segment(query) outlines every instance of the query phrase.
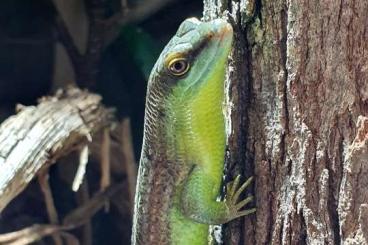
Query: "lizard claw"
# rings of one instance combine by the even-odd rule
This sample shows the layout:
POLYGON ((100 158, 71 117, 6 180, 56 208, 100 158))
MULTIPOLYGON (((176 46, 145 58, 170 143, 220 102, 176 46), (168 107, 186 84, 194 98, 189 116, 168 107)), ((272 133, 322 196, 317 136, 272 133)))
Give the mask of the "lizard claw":
POLYGON ((230 215, 230 220, 243 216, 250 214, 255 212, 257 210, 255 208, 243 210, 241 210, 243 207, 254 199, 253 196, 249 196, 246 198, 238 202, 238 200, 240 196, 249 185, 250 185, 254 178, 252 177, 251 177, 239 187, 240 183, 240 179, 241 177, 239 174, 233 181, 228 183, 227 186, 227 196, 225 201, 229 209, 230 215))

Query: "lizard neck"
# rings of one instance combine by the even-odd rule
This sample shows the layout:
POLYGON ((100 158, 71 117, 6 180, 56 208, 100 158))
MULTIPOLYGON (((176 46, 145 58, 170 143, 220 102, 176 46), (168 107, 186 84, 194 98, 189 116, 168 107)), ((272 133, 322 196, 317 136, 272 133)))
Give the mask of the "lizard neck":
MULTIPOLYGON (((160 244, 165 245, 170 244, 170 238, 166 235, 169 228, 169 223, 167 214, 172 202, 175 190, 176 177, 180 171, 174 160, 174 151, 172 148, 171 138, 167 137, 167 109, 166 100, 167 96, 171 93, 171 89, 163 83, 151 81, 148 86, 145 116, 144 136, 137 183, 138 182, 135 199, 135 208, 134 212, 132 244, 160 244)), ((154 75, 151 79, 155 79, 154 75)))
POLYGON ((178 163, 191 166, 196 165, 200 166, 206 171, 210 171, 212 176, 217 179, 219 174, 222 175, 225 149, 225 127, 223 110, 224 96, 224 78, 225 74, 224 65, 220 62, 218 67, 214 66, 211 75, 206 78, 207 80, 188 88, 179 85, 174 88, 172 93, 168 100, 168 115, 167 136, 170 141, 174 143, 176 159, 178 163))
MULTIPOLYGON (((174 89, 172 95, 168 99, 168 106, 169 110, 168 117, 171 127, 167 130, 173 131, 167 135, 175 135, 174 141, 178 163, 191 169, 193 166, 200 167, 208 178, 213 178, 212 194, 215 201, 219 191, 223 172, 225 145, 225 127, 223 111, 222 110, 224 98, 224 85, 225 65, 220 63, 221 67, 214 66, 212 75, 207 77, 208 79, 189 89, 178 86, 174 89)), ((182 213, 180 207, 180 193, 183 187, 180 185, 175 188, 174 206, 169 211, 170 220, 171 240, 172 244, 186 244, 185 241, 193 241, 193 244, 208 244, 208 237, 209 225, 194 222, 182 213)))

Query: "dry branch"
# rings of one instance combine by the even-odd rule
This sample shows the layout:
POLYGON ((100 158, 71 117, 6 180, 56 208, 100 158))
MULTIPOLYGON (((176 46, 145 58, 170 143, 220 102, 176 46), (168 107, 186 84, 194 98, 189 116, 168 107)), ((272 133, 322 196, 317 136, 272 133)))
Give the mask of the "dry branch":
POLYGON ((8 203, 26 187, 29 182, 33 179, 40 169, 45 168, 56 161, 59 157, 68 153, 77 147, 90 141, 93 134, 101 129, 110 125, 112 121, 112 112, 103 107, 100 103, 101 97, 97 95, 76 89, 69 89, 65 91, 59 91, 54 97, 46 97, 41 100, 38 106, 30 106, 22 108, 20 112, 16 115, 11 117, 0 125, 0 212, 5 208, 8 203))
POLYGON ((108 187, 105 191, 98 193, 87 203, 83 205, 72 211, 65 217, 62 225, 48 224, 35 224, 29 227, 24 228, 20 230, 4 234, 0 234, 0 244, 7 245, 20 245, 33 244, 33 242, 41 240, 43 237, 55 234, 59 235, 67 240, 67 244, 79 244, 78 240, 72 234, 65 232, 74 229, 88 222, 97 211, 109 200, 120 191, 124 187, 124 183, 118 183, 108 187))

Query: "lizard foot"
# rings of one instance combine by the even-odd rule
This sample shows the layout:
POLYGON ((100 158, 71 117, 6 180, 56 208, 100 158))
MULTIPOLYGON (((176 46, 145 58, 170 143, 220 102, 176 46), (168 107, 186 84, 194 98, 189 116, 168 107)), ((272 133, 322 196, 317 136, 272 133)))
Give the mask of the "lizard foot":
POLYGON ((239 187, 240 183, 240 179, 241 177, 239 174, 235 179, 235 180, 228 183, 227 186, 227 192, 226 199, 225 201, 229 209, 230 215, 230 220, 243 216, 256 212, 256 208, 249 209, 243 210, 242 209, 245 205, 249 203, 254 199, 253 196, 249 196, 246 198, 238 202, 239 197, 243 192, 251 183, 253 181, 253 177, 251 177, 239 187))

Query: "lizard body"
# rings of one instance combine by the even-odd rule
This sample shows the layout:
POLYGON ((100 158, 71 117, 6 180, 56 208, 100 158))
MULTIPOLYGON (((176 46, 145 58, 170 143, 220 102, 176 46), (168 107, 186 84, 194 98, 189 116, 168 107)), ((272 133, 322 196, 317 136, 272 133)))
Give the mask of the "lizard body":
POLYGON ((239 210, 250 201, 251 197, 238 202, 239 196, 249 183, 249 181, 239 187, 239 177, 228 187, 229 197, 224 201, 216 201, 220 191, 223 173, 226 136, 223 111, 225 70, 233 36, 231 25, 219 19, 204 23, 192 17, 183 22, 175 35, 164 49, 154 67, 149 80, 147 94, 143 145, 138 176, 133 225, 132 244, 174 245, 204 245, 209 243, 209 225, 221 224, 255 211, 253 210, 239 210))

